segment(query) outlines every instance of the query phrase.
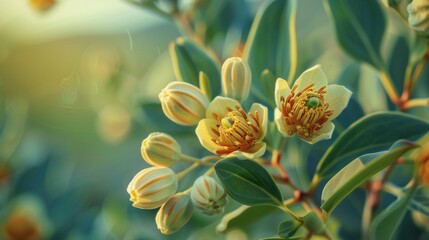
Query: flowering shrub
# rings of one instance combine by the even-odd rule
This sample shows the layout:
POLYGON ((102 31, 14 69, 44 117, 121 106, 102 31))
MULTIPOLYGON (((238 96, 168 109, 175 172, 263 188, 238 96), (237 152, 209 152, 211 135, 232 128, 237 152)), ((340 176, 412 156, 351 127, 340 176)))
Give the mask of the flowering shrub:
POLYGON ((331 18, 339 45, 356 62, 376 75, 378 79, 358 78, 345 69, 338 79, 333 79, 323 72, 333 66, 321 65, 315 59, 299 62, 298 47, 302 41, 296 33, 295 23, 298 0, 272 0, 264 2, 253 19, 249 32, 234 42, 224 41, 225 49, 232 46, 232 50, 221 53, 207 31, 217 31, 200 15, 202 10, 214 2, 195 1, 189 8, 183 9, 178 1, 156 1, 146 0, 135 4, 172 18, 182 27, 184 36, 171 43, 170 52, 176 78, 159 93, 160 108, 167 118, 193 135, 193 149, 206 149, 209 153, 202 157, 199 150, 192 154, 185 154, 181 139, 168 132, 150 134, 142 143, 141 151, 144 160, 153 167, 142 170, 132 179, 128 188, 134 206, 138 208, 160 208, 156 216, 156 223, 163 234, 172 234, 185 226, 194 214, 221 215, 217 229, 226 232, 231 230, 229 225, 235 218, 239 223, 243 215, 255 217, 252 221, 284 211, 284 221, 272 222, 278 226, 277 236, 271 239, 309 239, 314 236, 330 239, 344 238, 391 239, 410 209, 416 214, 429 215, 428 202, 413 200, 413 196, 427 186, 429 163, 427 156, 429 124, 422 113, 413 110, 428 107, 427 89, 422 93, 418 91, 423 67, 428 58, 427 19, 429 1, 415 0, 410 3, 400 0, 391 0, 386 7, 379 1, 325 0, 326 8, 331 18), (385 58, 383 38, 393 37, 386 31, 388 7, 394 9, 397 14, 392 17, 406 21, 409 38, 410 57, 405 64, 389 67, 390 62, 385 58), (371 113, 371 106, 376 103, 367 94, 375 91, 365 83, 380 80, 383 90, 375 95, 390 102, 389 110, 371 113), (359 203, 359 215, 348 217, 360 220, 359 234, 349 230, 343 219, 349 212, 350 199, 359 203), (179 162, 193 163, 184 170, 173 172, 174 165, 179 162), (184 176, 194 179, 193 185, 177 188, 177 180, 182 185, 184 176), (401 176, 403 184, 399 184, 392 174, 394 169, 404 169, 401 176), (404 76, 394 76, 396 67, 404 69, 404 76), (199 167, 208 168, 202 175, 193 171, 199 167), (353 193, 364 190, 367 197, 357 197, 353 193), (383 195, 393 195, 389 201, 382 201, 383 195), (271 205, 271 211, 260 210, 271 205), (415 170, 409 171, 409 165, 415 166, 415 170))

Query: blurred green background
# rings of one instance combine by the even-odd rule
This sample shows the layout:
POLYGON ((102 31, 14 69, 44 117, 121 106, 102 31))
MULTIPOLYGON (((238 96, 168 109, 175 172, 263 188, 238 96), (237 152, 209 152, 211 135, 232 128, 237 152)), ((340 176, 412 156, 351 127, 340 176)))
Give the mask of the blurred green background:
MULTIPOLYGON (((0 236, 27 236, 23 239, 253 239, 275 234, 276 230, 271 223, 277 217, 248 226, 248 232, 234 231, 226 235, 215 234, 215 227, 220 217, 207 217, 196 213, 185 228, 172 236, 162 236, 156 228, 154 217, 157 212, 132 208, 126 189, 127 184, 138 171, 148 166, 141 158, 139 149, 142 140, 152 131, 166 131, 175 136, 180 136, 180 143, 186 152, 193 155, 200 155, 204 150, 195 147, 196 136, 190 128, 179 127, 172 123, 167 126, 156 125, 157 118, 165 118, 162 114, 149 116, 142 110, 142 106, 158 107, 157 95, 168 82, 175 80, 168 49, 169 43, 179 37, 180 33, 174 22, 124 1, 116 0, 61 0, 44 10, 37 9, 37 1, 0 0, 0 236)), ((298 4, 297 18, 299 73, 307 67, 317 63, 321 64, 330 79, 337 79, 343 68, 354 63, 343 54, 336 44, 330 22, 321 1, 301 0, 298 4)), ((234 22, 241 42, 245 40, 253 17, 262 1, 232 1, 222 0, 206 9, 208 18, 214 27, 212 36, 207 40, 225 58, 232 55, 232 51, 220 43, 230 35, 226 29, 234 22), (245 2, 250 7, 246 8, 239 7, 245 2)), ((370 92, 359 97, 374 104, 363 106, 366 113, 387 108, 387 104, 383 96, 374 99, 370 92)), ((187 165, 178 164, 175 168, 180 169, 187 165)), ((367 73, 365 77, 375 77, 367 73)))

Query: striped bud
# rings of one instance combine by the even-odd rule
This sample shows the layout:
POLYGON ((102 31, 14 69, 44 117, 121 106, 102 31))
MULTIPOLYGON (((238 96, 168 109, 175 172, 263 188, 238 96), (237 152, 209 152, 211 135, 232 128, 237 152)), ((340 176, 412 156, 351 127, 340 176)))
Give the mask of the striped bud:
POLYGON ((408 4, 407 9, 408 13, 408 21, 411 27, 416 31, 424 33, 429 34, 429 0, 413 0, 412 2, 408 4))
POLYGON ((130 199, 133 203, 132 205, 137 208, 146 209, 153 209, 161 206, 165 202, 174 194, 176 193, 178 186, 178 180, 176 175, 171 169, 162 167, 151 167, 143 170, 137 173, 131 181, 128 186, 127 191, 130 195, 130 199))
POLYGON ((171 234, 177 231, 183 227, 190 219, 192 215, 193 211, 193 206, 190 198, 187 194, 179 193, 172 197, 166 202, 162 205, 157 214, 155 219, 158 229, 164 234, 171 234))
POLYGON ((150 134, 147 138, 142 141, 141 149, 141 153, 144 160, 148 163, 154 166, 169 167, 175 163, 180 159, 181 151, 180 145, 176 141, 175 139, 164 133, 156 132, 150 134))
POLYGON ((206 109, 209 103, 208 99, 200 89, 188 83, 179 81, 175 81, 168 84, 161 92, 159 96, 164 114, 172 121, 178 124, 187 126, 188 125, 194 125, 198 123, 200 119, 204 118, 205 116, 206 109))
POLYGON ((191 198, 194 205, 204 213, 208 215, 221 214, 224 210, 224 208, 227 203, 226 193, 222 187, 212 178, 207 176, 200 176, 194 183, 191 192, 191 198))
POLYGON ((249 66, 247 62, 246 62, 241 58, 236 57, 232 57, 227 59, 223 64, 222 69, 222 92, 225 97, 233 98, 241 102, 245 100, 248 97, 251 85, 251 71, 249 66))

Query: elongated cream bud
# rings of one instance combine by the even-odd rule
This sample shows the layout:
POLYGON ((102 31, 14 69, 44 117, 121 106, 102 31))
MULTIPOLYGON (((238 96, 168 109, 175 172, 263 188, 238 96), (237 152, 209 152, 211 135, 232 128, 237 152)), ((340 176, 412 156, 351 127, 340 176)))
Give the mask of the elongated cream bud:
POLYGON ((249 66, 247 62, 240 58, 237 57, 227 58, 222 67, 222 92, 224 96, 238 100, 240 102, 244 101, 248 96, 250 91, 251 83, 251 71, 249 66))
POLYGON ((171 234, 177 231, 183 227, 187 223, 191 217, 193 212, 193 207, 190 196, 182 193, 178 193, 172 197, 166 202, 162 205, 157 214, 155 219, 158 229, 164 234, 171 234))
POLYGON ((170 83, 163 89, 159 95, 159 98, 161 102, 163 111, 164 113, 169 119, 178 124, 187 126, 197 124, 201 119, 205 117, 206 109, 209 103, 207 96, 198 88, 190 84, 185 82, 176 81, 170 83))
POLYGON ((127 191, 130 195, 130 199, 133 203, 132 205, 137 208, 146 209, 151 209, 159 207, 165 202, 174 194, 176 193, 178 186, 178 180, 176 175, 170 168, 158 167, 151 167, 143 170, 137 173, 131 181, 128 186, 127 191))
POLYGON ((142 141, 141 149, 141 153, 144 160, 148 163, 154 166, 169 167, 175 163, 179 160, 181 154, 181 150, 180 146, 174 138, 164 133, 156 132, 150 134, 147 138, 142 141))

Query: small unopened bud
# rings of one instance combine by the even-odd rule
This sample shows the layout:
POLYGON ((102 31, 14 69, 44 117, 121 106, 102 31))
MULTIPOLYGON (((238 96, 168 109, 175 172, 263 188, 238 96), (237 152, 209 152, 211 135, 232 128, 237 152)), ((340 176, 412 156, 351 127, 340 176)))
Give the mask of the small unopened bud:
POLYGON ((176 123, 182 125, 194 125, 198 123, 201 119, 205 117, 206 109, 209 103, 207 96, 198 88, 190 84, 185 82, 176 81, 168 84, 161 92, 159 96, 164 114, 171 120, 176 123))
POLYGON ((324 224, 321 220, 317 215, 317 214, 313 212, 309 212, 306 216, 303 217, 303 225, 311 232, 316 235, 321 235, 325 232, 326 228, 324 224))
POLYGON ((226 193, 222 187, 212 178, 207 176, 200 176, 194 183, 191 192, 191 198, 194 205, 204 213, 208 215, 219 214, 223 212, 224 208, 227 203, 226 193))
POLYGON ((413 0, 412 2, 408 4, 407 9, 408 13, 409 13, 408 17, 408 21, 411 27, 415 30, 422 33, 429 34, 429 0, 413 0))
POLYGON ((158 167, 151 167, 143 170, 137 173, 131 181, 128 186, 127 191, 130 195, 130 199, 133 203, 132 205, 137 208, 147 209, 151 209, 159 207, 165 202, 174 194, 176 193, 178 186, 178 180, 176 175, 170 168, 158 167))
POLYGON ((232 57, 227 59, 223 64, 222 69, 222 92, 225 97, 233 98, 241 102, 245 100, 248 97, 251 85, 251 71, 249 66, 247 62, 240 58, 236 57, 232 57))
POLYGON ((193 211, 193 207, 190 196, 182 193, 178 193, 172 197, 166 202, 163 204, 157 213, 155 220, 158 228, 163 234, 171 234, 177 231, 183 227, 190 219, 192 215, 193 211))
POLYGON ((180 159, 181 151, 180 145, 176 141, 175 139, 164 133, 156 132, 150 134, 147 138, 142 141, 141 149, 141 153, 144 160, 148 163, 154 166, 169 167, 175 163, 180 159))

